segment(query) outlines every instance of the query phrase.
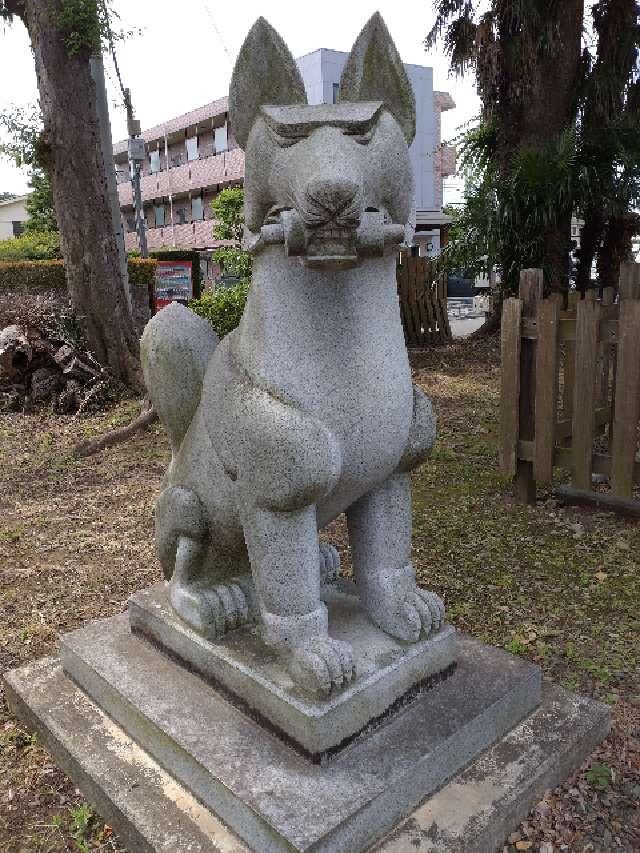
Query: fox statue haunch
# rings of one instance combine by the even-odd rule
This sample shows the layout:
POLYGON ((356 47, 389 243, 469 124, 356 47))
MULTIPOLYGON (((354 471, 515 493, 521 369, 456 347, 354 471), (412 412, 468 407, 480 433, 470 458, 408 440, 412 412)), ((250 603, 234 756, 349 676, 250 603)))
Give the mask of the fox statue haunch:
POLYGON ((320 587, 338 573, 337 552, 318 540, 318 530, 346 511, 357 591, 372 621, 387 633, 410 643, 441 627, 445 610, 437 595, 418 588, 410 561, 411 510, 408 472, 427 456, 435 438, 435 423, 429 399, 412 385, 396 295, 395 256, 414 199, 408 150, 415 126, 414 94, 380 15, 375 15, 361 33, 344 68, 339 105, 307 106, 298 68, 281 39, 262 18, 254 25, 237 60, 230 91, 230 122, 246 154, 245 208, 246 244, 254 255, 252 286, 240 326, 219 344, 207 323, 179 304, 166 307, 147 326, 142 341, 143 369, 151 398, 171 438, 173 456, 156 509, 157 550, 169 581, 172 606, 195 630, 213 639, 249 620, 259 619, 265 642, 284 656, 294 681, 305 690, 324 693, 349 683, 355 674, 351 647, 330 637, 320 587), (274 73, 263 74, 266 56, 274 73))

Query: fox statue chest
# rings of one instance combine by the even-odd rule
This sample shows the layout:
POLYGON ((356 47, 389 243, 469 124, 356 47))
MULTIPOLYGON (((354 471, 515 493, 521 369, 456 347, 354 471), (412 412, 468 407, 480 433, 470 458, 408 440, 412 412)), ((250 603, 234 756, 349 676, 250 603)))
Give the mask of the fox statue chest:
MULTIPOLYGON (((322 513, 332 516, 395 470, 406 446, 412 418, 412 394, 411 375, 400 321, 395 278, 395 257, 366 260, 355 270, 313 270, 286 256, 281 247, 270 247, 256 259, 249 298, 240 326, 216 350, 207 369, 201 404, 212 437, 219 433, 219 419, 234 416, 228 409, 242 407, 243 388, 255 387, 322 422, 339 443, 341 459, 340 477, 322 513), (231 403, 227 388, 231 382, 240 383, 238 394, 231 403)), ((241 418, 235 429, 244 429, 241 418)))

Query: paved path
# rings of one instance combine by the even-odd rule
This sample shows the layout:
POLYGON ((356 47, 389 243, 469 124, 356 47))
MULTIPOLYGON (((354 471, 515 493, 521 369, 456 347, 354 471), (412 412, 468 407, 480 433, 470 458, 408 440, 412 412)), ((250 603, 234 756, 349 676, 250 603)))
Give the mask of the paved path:
POLYGON ((457 319, 459 318, 450 318, 450 325, 453 338, 464 338, 471 334, 482 326, 485 321, 485 316, 469 318, 457 319))

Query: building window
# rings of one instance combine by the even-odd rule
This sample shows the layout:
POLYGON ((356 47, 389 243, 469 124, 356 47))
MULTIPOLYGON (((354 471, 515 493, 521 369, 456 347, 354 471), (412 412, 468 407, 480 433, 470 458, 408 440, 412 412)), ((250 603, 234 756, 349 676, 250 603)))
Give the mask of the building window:
POLYGON ((339 83, 333 83, 332 86, 332 103, 335 104, 338 102, 339 92, 339 83))
POLYGON ((136 221, 134 215, 127 215, 125 220, 126 222, 126 228, 128 232, 136 232, 136 221))
POLYGON ((176 209, 175 213, 177 224, 182 225, 186 224, 187 220, 187 212, 186 208, 181 207, 176 209))
POLYGON ((198 144, 198 140, 197 135, 186 139, 186 143, 187 159, 189 161, 197 160, 199 157, 198 144))
POLYGON ((155 204, 154 207, 154 217, 155 227, 163 227, 165 224, 165 208, 164 204, 155 204))
POLYGON ((160 154, 161 153, 157 150, 149 152, 150 168, 150 174, 154 174, 161 171, 160 154))
POLYGON ((218 154, 227 150, 228 146, 227 124, 226 123, 222 126, 215 129, 214 134, 215 153, 218 154))
POLYGON ((201 196, 197 196, 192 198, 191 202, 192 214, 192 220, 200 220, 204 219, 204 207, 203 200, 201 196))

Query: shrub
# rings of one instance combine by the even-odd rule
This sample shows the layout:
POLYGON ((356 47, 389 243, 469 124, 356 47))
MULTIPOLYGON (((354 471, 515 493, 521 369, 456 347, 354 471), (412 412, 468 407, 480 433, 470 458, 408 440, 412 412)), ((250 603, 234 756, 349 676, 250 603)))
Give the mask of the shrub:
POLYGON ((59 233, 55 231, 30 231, 15 238, 0 241, 0 261, 37 261, 57 259, 61 259, 59 233))
POLYGON ((190 302, 189 307, 197 314, 208 320, 220 338, 222 338, 238 326, 244 309, 249 288, 249 281, 244 281, 230 287, 219 287, 214 290, 205 291, 199 298, 190 302))
POLYGON ((138 285, 148 288, 154 285, 156 266, 157 268, 157 260, 153 258, 128 257, 128 267, 129 281, 131 285, 138 285))
POLYGON ((251 277, 252 269, 252 256, 248 253, 239 248, 233 247, 222 247, 215 250, 213 254, 214 261, 220 266, 223 274, 235 276, 241 279, 247 279, 251 277))

